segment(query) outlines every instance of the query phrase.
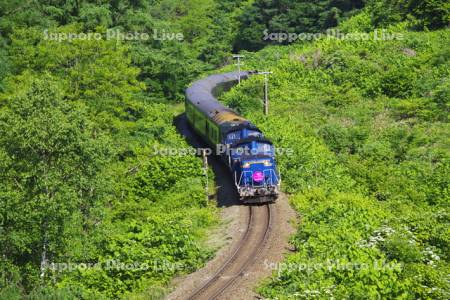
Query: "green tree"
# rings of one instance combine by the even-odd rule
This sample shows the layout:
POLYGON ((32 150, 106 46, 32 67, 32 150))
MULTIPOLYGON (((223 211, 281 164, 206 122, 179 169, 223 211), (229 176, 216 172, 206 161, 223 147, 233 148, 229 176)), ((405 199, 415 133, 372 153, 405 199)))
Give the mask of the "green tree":
MULTIPOLYGON (((104 194, 107 185, 100 175, 103 167, 108 160, 110 154, 103 137, 95 132, 82 105, 78 105, 64 100, 60 84, 48 75, 39 79, 24 75, 17 83, 24 91, 17 90, 3 98, 0 114, 0 172, 1 176, 0 209, 1 222, 0 247, 2 266, 15 265, 22 276, 21 284, 27 289, 32 288, 45 274, 45 269, 48 263, 65 253, 66 242, 72 227, 79 227, 83 233, 88 234, 93 224, 100 216, 95 213, 95 208, 104 202, 104 194), (79 220, 73 218, 75 212, 81 212, 79 220)), ((1 268, 2 278, 9 272, 7 268, 1 268)))
POLYGON ((256 0, 252 6, 245 10, 240 19, 240 30, 234 45, 235 49, 258 50, 274 41, 264 40, 265 35, 264 32, 271 33, 305 33, 310 32, 314 33, 323 31, 328 28, 337 26, 340 21, 364 7, 366 0, 320 0, 312 1, 298 0, 294 1, 284 0, 279 1, 263 0, 256 0))
POLYGON ((383 26, 405 20, 411 20, 417 28, 422 29, 425 27, 431 29, 436 29, 446 27, 450 21, 450 3, 445 0, 374 0, 370 0, 368 6, 372 16, 373 22, 376 26, 383 26))

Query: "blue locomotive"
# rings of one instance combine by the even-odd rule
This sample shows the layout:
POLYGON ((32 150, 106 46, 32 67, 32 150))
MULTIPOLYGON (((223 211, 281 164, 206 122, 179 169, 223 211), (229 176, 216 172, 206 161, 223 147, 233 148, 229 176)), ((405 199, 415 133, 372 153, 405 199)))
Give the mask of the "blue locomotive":
MULTIPOLYGON (((263 133, 252 123, 218 102, 216 98, 219 93, 230 88, 238 82, 238 72, 213 75, 195 82, 186 90, 186 99, 185 106, 187 121, 196 133, 209 144, 228 166, 231 171, 236 187, 241 199, 245 203, 255 203, 274 202, 278 197, 281 178, 276 166, 274 146, 271 141, 264 137, 263 133)), ((247 79, 253 72, 240 72, 241 79, 247 79)))

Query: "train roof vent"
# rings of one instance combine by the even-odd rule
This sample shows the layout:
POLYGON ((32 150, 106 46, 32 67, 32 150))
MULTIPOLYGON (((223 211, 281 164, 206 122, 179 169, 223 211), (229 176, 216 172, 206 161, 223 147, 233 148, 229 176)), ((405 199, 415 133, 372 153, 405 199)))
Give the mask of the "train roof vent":
POLYGON ((212 110, 214 111, 210 111, 209 114, 210 116, 214 116, 218 114, 220 112, 217 110, 212 110))

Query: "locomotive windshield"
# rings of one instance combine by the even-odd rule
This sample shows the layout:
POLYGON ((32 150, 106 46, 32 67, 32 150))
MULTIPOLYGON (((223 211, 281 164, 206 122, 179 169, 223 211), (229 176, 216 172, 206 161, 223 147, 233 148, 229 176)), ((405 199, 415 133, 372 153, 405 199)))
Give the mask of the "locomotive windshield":
POLYGON ((262 135, 261 131, 260 133, 259 131, 246 129, 245 131, 243 130, 239 130, 233 131, 227 134, 227 140, 232 143, 232 142, 237 141, 243 138, 250 137, 261 137, 262 135))
POLYGON ((256 144, 256 148, 254 149, 253 154, 271 155, 275 154, 274 153, 272 144, 266 143, 257 142, 256 144))
POLYGON ((240 144, 236 149, 235 147, 234 153, 238 155, 244 155, 248 156, 255 155, 265 155, 269 156, 274 155, 274 149, 272 145, 268 143, 260 142, 254 142, 252 143, 248 143, 240 144))

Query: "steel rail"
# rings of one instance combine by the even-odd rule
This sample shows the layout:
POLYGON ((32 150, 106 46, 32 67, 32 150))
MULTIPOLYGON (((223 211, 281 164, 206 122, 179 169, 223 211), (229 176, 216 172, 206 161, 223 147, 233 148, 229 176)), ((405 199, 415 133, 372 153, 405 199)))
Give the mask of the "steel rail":
MULTIPOLYGON (((226 260, 215 274, 199 288, 194 291, 188 299, 197 299, 209 289, 221 276, 227 269, 231 267, 236 259, 240 257, 241 251, 248 241, 251 232, 255 225, 256 224, 252 224, 254 220, 254 210, 253 206, 249 206, 249 216, 246 231, 244 234, 235 250, 230 257, 226 260)), ((252 252, 239 268, 238 273, 219 287, 209 299, 215 299, 218 297, 241 277, 245 271, 253 262, 263 248, 268 238, 271 227, 272 220, 271 211, 271 204, 266 204, 267 212, 267 223, 264 229, 262 237, 258 241, 252 252)), ((244 252, 243 255, 249 254, 244 252)))

